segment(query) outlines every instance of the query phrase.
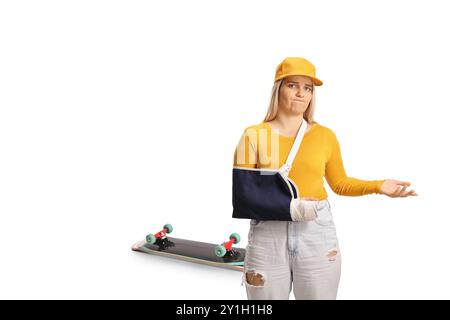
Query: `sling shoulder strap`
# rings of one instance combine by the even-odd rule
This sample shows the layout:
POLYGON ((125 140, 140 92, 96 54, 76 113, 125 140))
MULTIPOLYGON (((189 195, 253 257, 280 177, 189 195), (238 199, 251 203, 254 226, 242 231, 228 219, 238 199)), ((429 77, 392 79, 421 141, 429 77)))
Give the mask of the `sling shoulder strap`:
POLYGON ((307 121, 303 119, 300 127, 298 131, 293 145, 291 149, 287 158, 286 163, 281 166, 279 170, 280 174, 282 174, 283 177, 287 178, 287 177, 292 166, 292 164, 295 158, 307 128, 307 121))

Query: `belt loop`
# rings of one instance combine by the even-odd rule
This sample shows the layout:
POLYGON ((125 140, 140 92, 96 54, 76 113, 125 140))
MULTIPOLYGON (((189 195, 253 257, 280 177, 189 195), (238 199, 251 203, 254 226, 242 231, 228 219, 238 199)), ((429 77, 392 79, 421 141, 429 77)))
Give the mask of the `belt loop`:
POLYGON ((328 197, 326 200, 328 204, 329 209, 331 210, 331 206, 329 200, 328 202, 328 197))

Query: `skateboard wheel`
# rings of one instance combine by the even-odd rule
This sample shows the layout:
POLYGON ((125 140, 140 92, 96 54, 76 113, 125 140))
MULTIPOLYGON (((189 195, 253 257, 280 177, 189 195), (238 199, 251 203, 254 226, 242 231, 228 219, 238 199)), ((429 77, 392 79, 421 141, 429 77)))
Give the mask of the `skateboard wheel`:
POLYGON ((227 251, 224 246, 220 245, 219 245, 215 247, 215 252, 216 256, 221 257, 223 257, 227 252, 227 251))
POLYGON ((147 243, 152 244, 154 244, 156 241, 156 237, 152 234, 150 234, 146 236, 146 239, 147 243))
POLYGON ((166 229, 168 229, 167 233, 171 233, 173 230, 173 226, 172 228, 171 224, 165 224, 163 228, 166 229))
POLYGON ((240 238, 239 234, 235 233, 234 233, 230 235, 230 240, 234 238, 235 240, 235 244, 239 243, 240 242, 240 238))

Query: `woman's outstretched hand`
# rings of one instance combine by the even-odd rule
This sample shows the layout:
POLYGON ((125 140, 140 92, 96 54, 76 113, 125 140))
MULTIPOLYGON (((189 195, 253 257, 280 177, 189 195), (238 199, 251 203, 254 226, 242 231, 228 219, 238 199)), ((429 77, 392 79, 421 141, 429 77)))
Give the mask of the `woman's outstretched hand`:
POLYGON ((381 186, 380 190, 381 194, 384 194, 390 197, 398 197, 417 196, 418 194, 413 190, 406 190, 407 187, 411 184, 410 182, 402 181, 391 179, 386 179, 381 186))

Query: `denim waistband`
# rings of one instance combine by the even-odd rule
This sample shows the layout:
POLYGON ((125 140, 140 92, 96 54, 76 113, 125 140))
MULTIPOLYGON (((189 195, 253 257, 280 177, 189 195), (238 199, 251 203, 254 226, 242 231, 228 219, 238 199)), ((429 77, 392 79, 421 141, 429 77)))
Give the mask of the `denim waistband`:
POLYGON ((327 203, 330 204, 328 200, 329 199, 325 199, 321 200, 312 200, 315 201, 317 202, 317 204, 327 203))

